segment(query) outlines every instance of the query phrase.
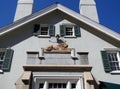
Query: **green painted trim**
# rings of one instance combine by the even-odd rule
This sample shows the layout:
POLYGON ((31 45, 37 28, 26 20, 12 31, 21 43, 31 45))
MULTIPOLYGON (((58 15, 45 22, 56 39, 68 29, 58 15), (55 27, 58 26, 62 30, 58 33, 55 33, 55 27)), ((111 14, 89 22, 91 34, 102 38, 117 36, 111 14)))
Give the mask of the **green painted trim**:
POLYGON ((60 36, 64 36, 65 34, 65 26, 64 25, 60 25, 60 36))
POLYGON ((2 68, 3 71, 10 71, 11 65, 13 54, 14 51, 12 49, 8 48, 7 48, 5 52, 4 60, 2 68))
POLYGON ((108 58, 107 53, 106 51, 101 51, 101 53, 103 64, 105 72, 108 73, 111 71, 110 63, 108 58))
POLYGON ((75 35, 75 36, 80 37, 81 37, 80 28, 78 25, 74 25, 75 35))
POLYGON ((55 26, 53 25, 49 25, 49 35, 51 36, 55 36, 55 26))
POLYGON ((100 84, 99 89, 120 89, 120 84, 116 84, 107 82, 100 81, 100 84))

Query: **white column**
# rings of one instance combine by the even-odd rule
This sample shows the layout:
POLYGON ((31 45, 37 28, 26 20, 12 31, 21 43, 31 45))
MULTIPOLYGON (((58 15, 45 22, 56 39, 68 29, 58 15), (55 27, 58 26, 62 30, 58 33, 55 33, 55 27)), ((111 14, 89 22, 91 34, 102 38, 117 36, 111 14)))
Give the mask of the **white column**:
POLYGON ((80 80, 78 80, 76 85, 76 89, 82 89, 82 85, 81 78, 78 79, 80 80))
POLYGON ((46 80, 43 87, 43 89, 48 89, 48 82, 46 80))
POLYGON ((14 19, 14 21, 18 20, 31 14, 32 14, 33 6, 33 0, 18 0, 16 11, 14 19))
POLYGON ((33 87, 34 89, 38 89, 39 87, 39 83, 37 78, 34 78, 34 82, 33 87))
POLYGON ((67 83, 66 89, 71 89, 71 82, 69 80, 67 83))
POLYGON ((79 6, 80 10, 80 14, 85 16, 97 22, 99 22, 98 15, 96 7, 96 4, 94 0, 80 0, 79 6))

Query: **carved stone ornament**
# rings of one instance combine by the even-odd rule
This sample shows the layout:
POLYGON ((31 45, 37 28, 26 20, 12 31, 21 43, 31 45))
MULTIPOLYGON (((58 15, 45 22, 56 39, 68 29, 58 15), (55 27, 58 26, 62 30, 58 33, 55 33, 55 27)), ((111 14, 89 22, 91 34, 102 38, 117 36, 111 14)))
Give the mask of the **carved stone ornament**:
POLYGON ((58 50, 59 51, 60 50, 64 50, 62 51, 67 50, 69 49, 67 44, 65 43, 59 43, 59 44, 54 46, 52 45, 49 46, 45 48, 45 51, 49 51, 58 50))

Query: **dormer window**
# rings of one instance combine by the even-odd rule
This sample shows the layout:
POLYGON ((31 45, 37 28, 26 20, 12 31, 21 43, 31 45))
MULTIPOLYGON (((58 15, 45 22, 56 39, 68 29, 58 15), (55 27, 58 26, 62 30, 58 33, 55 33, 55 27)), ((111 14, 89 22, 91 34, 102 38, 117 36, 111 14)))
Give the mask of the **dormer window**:
POLYGON ((55 34, 55 27, 53 25, 43 24, 35 24, 34 27, 34 35, 36 36, 43 37, 50 36, 54 36, 55 34))

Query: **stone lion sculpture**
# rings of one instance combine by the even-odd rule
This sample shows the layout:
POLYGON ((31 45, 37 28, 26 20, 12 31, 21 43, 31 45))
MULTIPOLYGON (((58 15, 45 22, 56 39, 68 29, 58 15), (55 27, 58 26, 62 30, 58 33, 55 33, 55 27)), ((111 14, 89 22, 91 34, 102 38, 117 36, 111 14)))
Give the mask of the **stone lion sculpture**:
POLYGON ((59 50, 64 50, 68 49, 68 45, 65 43, 59 43, 59 44, 55 46, 51 45, 45 48, 46 51, 59 50))

